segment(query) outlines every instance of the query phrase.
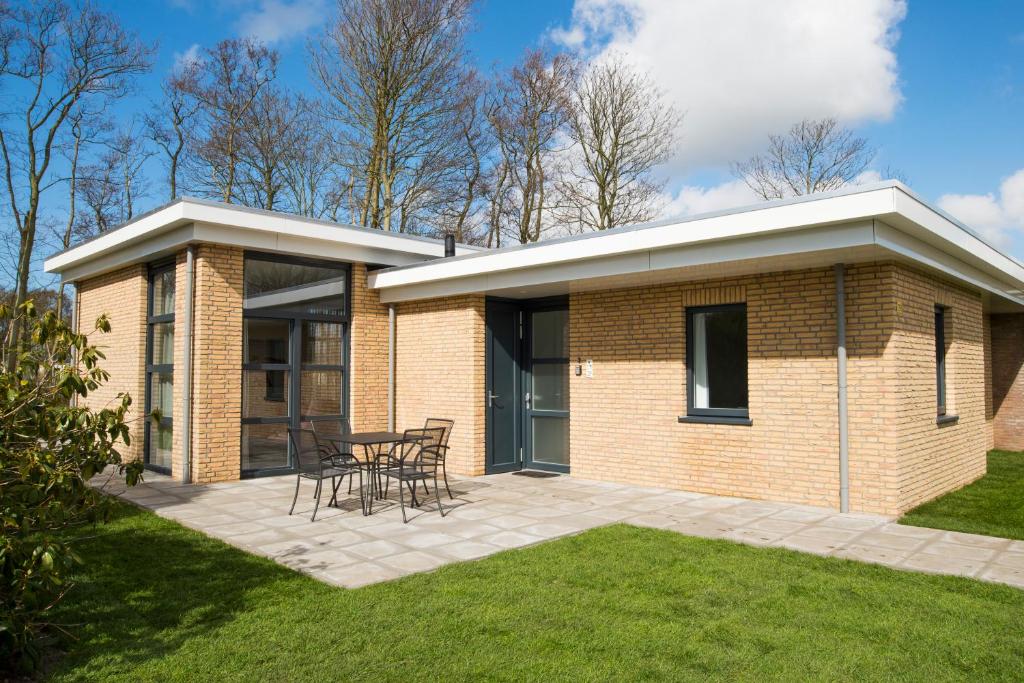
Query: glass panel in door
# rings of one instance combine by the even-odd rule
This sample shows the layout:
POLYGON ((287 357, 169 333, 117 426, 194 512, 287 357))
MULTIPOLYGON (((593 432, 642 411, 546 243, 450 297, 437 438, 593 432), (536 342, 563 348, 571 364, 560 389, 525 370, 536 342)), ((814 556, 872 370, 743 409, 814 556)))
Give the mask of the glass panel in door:
POLYGON ((526 400, 528 453, 527 466, 558 471, 569 471, 569 390, 568 311, 562 308, 534 311, 530 312, 530 342, 527 359, 529 400, 526 400))

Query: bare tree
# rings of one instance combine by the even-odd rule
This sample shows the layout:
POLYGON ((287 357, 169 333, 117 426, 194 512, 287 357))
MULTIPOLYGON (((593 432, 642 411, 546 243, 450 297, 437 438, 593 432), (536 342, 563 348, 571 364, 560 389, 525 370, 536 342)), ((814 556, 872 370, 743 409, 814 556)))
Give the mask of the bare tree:
POLYGON ((768 150, 762 154, 756 154, 747 161, 732 164, 733 173, 764 199, 775 199, 834 190, 852 182, 867 169, 874 157, 874 152, 866 139, 843 127, 833 117, 819 120, 805 120, 793 126, 786 135, 770 135, 768 150))
POLYGON ((460 95, 465 48, 464 41, 473 0, 350 0, 339 3, 339 15, 312 54, 315 75, 329 102, 324 112, 339 124, 343 162, 357 206, 352 208, 359 224, 387 230, 410 225, 409 217, 401 214, 419 210, 423 189, 432 187, 437 176, 448 171, 446 148, 452 138, 460 95))
POLYGON ((144 165, 156 152, 147 146, 145 137, 138 132, 136 122, 131 122, 125 127, 118 131, 108 145, 116 171, 119 185, 120 222, 126 222, 135 215, 135 199, 144 193, 146 185, 143 170, 144 165))
MULTIPOLYGON (((4 183, 11 215, 19 235, 15 304, 26 300, 42 196, 58 181, 53 178, 51 166, 55 143, 70 114, 83 98, 94 97, 118 98, 126 94, 132 76, 145 72, 149 67, 151 50, 122 28, 117 19, 87 4, 71 6, 60 0, 40 0, 23 7, 5 9, 0 19, 7 42, 0 60, 4 64, 0 79, 15 81, 17 94, 5 92, 4 109, 0 114, 0 148, 3 158, 4 183)), ((7 348, 13 350, 20 346, 21 327, 15 325, 7 340, 7 348)))
POLYGON ((297 106, 299 119, 296 123, 296 134, 293 141, 294 152, 285 158, 282 169, 287 203, 294 212, 308 217, 338 219, 338 211, 345 202, 346 192, 338 175, 337 146, 312 105, 300 98, 297 106))
POLYGON ((571 57, 561 53, 549 58, 543 51, 535 50, 527 53, 522 62, 498 79, 492 101, 488 107, 488 118, 497 140, 501 159, 498 183, 491 198, 500 200, 500 205, 491 209, 492 220, 491 231, 503 230, 502 223, 511 219, 510 231, 520 243, 539 241, 550 207, 550 195, 557 154, 564 150, 563 137, 569 117, 570 95, 577 67, 571 57))
POLYGON ((241 166, 239 184, 239 194, 246 205, 271 210, 278 206, 280 197, 286 186, 286 164, 300 151, 297 147, 300 140, 300 122, 304 122, 299 102, 287 93, 267 84, 243 116, 240 155, 241 166))
POLYGON ((83 166, 77 183, 81 200, 87 212, 76 220, 73 238, 89 238, 106 231, 117 225, 120 221, 122 214, 122 203, 119 164, 119 160, 116 153, 108 149, 105 153, 93 162, 83 166))
POLYGON ((243 136, 246 118, 263 90, 275 78, 279 54, 256 41, 232 39, 222 41, 206 52, 198 67, 198 73, 189 92, 199 103, 201 132, 197 141, 194 156, 198 166, 195 170, 197 188, 230 204, 237 198, 239 174, 244 144, 243 136))
POLYGON ((622 225, 647 221, 654 217, 664 184, 653 179, 652 170, 669 158, 680 116, 664 99, 663 95, 651 81, 616 57, 590 65, 578 79, 572 93, 569 111, 569 134, 574 144, 570 169, 560 187, 563 204, 559 212, 564 221, 584 229, 603 230, 622 225))
POLYGON ((170 202, 178 197, 178 177, 186 150, 194 138, 195 119, 200 105, 192 95, 197 86, 198 66, 197 62, 187 62, 161 84, 162 100, 154 104, 152 112, 146 115, 145 122, 148 136, 159 148, 165 159, 169 196, 170 202))

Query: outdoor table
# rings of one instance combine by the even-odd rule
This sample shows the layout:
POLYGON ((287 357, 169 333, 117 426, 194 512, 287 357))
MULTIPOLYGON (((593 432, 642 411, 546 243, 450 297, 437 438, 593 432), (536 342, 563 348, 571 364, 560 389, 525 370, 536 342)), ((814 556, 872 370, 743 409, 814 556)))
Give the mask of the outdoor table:
POLYGON ((394 445, 406 440, 405 434, 399 432, 381 431, 374 432, 358 432, 330 438, 333 442, 362 447, 363 459, 358 458, 353 450, 353 454, 365 470, 367 475, 362 497, 364 516, 371 514, 373 496, 382 494, 376 490, 377 470, 380 458, 386 446, 389 450, 394 445))

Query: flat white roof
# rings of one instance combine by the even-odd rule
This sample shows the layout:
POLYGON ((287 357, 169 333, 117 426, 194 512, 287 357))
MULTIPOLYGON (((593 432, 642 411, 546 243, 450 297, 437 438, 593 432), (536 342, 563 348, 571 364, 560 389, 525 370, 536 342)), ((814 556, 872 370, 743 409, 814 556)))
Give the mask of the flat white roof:
POLYGON ((991 309, 1019 310, 1024 304, 1024 265, 986 242, 982 237, 944 212, 932 207, 899 182, 888 181, 805 197, 767 202, 726 211, 510 247, 376 271, 369 275, 369 286, 380 291, 382 302, 394 302, 477 292, 521 298, 559 294, 592 289, 743 274, 873 260, 904 260, 964 282, 984 292, 991 309))
MULTIPOLYGON (((346 225, 289 214, 191 198, 182 198, 137 217, 121 226, 48 258, 44 263, 45 272, 60 273, 63 280, 72 281, 94 276, 125 265, 151 260, 178 250, 188 243, 208 242, 240 246, 248 249, 391 266, 404 265, 442 257, 445 251, 442 240, 346 225)), ((457 244, 456 254, 469 254, 480 248, 457 244)))

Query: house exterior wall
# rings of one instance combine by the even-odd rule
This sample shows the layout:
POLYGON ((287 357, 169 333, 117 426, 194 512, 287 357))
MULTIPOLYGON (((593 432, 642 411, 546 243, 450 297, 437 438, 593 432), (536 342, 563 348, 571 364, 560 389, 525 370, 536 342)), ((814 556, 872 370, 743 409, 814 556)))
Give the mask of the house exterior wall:
MULTIPOLYGON (((193 348, 193 369, 194 375, 192 437, 193 480, 202 483, 238 479, 240 475, 242 332, 243 274, 243 251, 238 248, 202 243, 198 248, 195 260, 195 293, 193 348)), ((181 382, 175 381, 176 403, 180 402, 177 396, 181 382)), ((179 283, 178 293, 184 288, 179 283)))
POLYGON ((427 417, 451 418, 455 421, 449 444, 450 448, 446 464, 449 472, 466 475, 484 474, 485 446, 484 378, 485 374, 485 300, 482 294, 404 303, 397 306, 396 367, 396 424, 401 428, 420 426, 427 417))
POLYGON ((1024 314, 1000 314, 991 316, 991 366, 993 395, 992 399, 994 447, 998 449, 1024 451, 1024 364, 1024 314))
POLYGON ((351 316, 350 339, 350 401, 351 423, 354 431, 376 431, 387 429, 388 402, 387 391, 389 320, 387 307, 380 303, 378 292, 367 288, 367 270, 365 264, 353 263, 351 271, 351 316))
MULTIPOLYGON (((834 276, 830 269, 821 269, 720 281, 706 281, 647 288, 573 294, 570 303, 570 358, 593 359, 594 377, 571 377, 571 472, 582 477, 762 499, 786 500, 837 508, 839 490, 834 276), (748 319, 748 372, 751 426, 679 423, 677 417, 686 413, 686 351, 685 308, 692 306, 746 302, 748 319)), ((891 315, 891 304, 878 301, 880 288, 891 275, 890 266, 851 268, 847 276, 850 355, 851 412, 851 498, 852 509, 875 509, 895 506, 897 484, 893 474, 880 465, 892 440, 878 426, 877 411, 859 408, 868 401, 885 402, 892 388, 885 369, 885 318, 891 315)))
POLYGON ((144 373, 146 353, 147 281, 147 268, 143 265, 136 265, 114 271, 77 284, 76 291, 76 303, 78 331, 89 335, 90 342, 98 347, 107 357, 100 365, 110 373, 110 379, 80 403, 98 410, 115 400, 118 393, 125 392, 131 396, 132 404, 128 417, 131 445, 119 449, 126 460, 134 460, 143 458, 144 410, 144 373), (105 314, 109 317, 112 331, 108 334, 93 331, 96 319, 105 314))

